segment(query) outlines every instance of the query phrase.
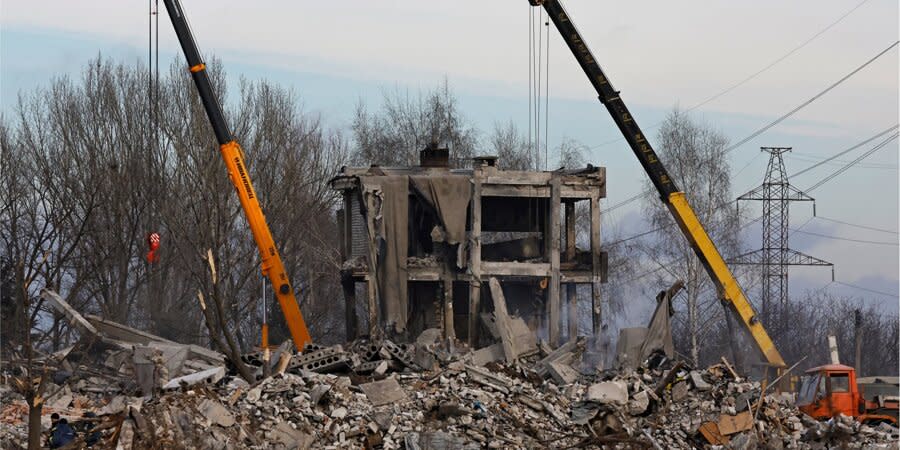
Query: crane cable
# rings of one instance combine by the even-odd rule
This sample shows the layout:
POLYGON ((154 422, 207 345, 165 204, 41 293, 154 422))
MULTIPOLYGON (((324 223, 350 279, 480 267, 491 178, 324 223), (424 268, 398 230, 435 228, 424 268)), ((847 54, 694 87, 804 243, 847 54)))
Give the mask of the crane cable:
POLYGON ((528 133, 528 142, 533 152, 533 165, 535 170, 547 169, 549 165, 549 61, 550 44, 549 17, 543 15, 543 9, 538 8, 538 14, 534 15, 534 8, 529 8, 528 67, 529 94, 528 133), (543 28, 547 28, 546 34, 543 28), (543 147, 543 159, 541 153, 543 147))

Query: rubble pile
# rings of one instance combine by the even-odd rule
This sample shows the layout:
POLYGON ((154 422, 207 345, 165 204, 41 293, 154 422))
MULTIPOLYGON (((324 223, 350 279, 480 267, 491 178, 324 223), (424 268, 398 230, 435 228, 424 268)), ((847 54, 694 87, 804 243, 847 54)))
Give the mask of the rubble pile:
MULTIPOLYGON (((55 362, 43 399, 42 425, 48 430, 51 412, 67 420, 78 436, 68 447, 131 448, 361 448, 374 449, 581 448, 896 448, 898 428, 885 424, 870 427, 844 415, 822 423, 804 415, 793 404, 793 395, 772 392, 755 382, 742 379, 726 360, 702 370, 668 358, 659 350, 631 369, 603 370, 592 364, 583 339, 570 341, 554 349, 536 339, 519 318, 495 313, 483 318, 490 333, 501 342, 473 351, 433 329, 424 330, 414 343, 400 344, 384 338, 364 339, 329 347, 310 345, 295 353, 289 342, 270 353, 246 354, 240 359, 250 368, 251 382, 242 379, 233 363, 214 351, 176 343, 108 321, 67 311, 70 320, 85 328, 81 342, 46 358, 55 362)), ((0 395, 0 448, 25 448, 28 406, 11 382, 21 375, 15 365, 4 364, 0 395)))
MULTIPOLYGON (((64 413, 78 427, 90 422, 101 443, 126 448, 371 448, 396 449, 517 448, 760 448, 894 448, 898 429, 888 425, 869 427, 845 416, 819 423, 793 408, 790 394, 761 393, 761 384, 739 379, 726 362, 699 371, 659 356, 632 371, 600 371, 581 363, 582 342, 571 342, 552 350, 541 344, 539 353, 507 363, 502 357, 487 361, 464 349, 449 350, 432 330, 425 332, 416 345, 399 345, 386 340, 359 340, 346 346, 308 347, 301 353, 272 358, 272 375, 250 384, 221 367, 222 376, 180 379, 179 384, 147 396, 127 395, 120 390, 97 392, 97 386, 115 384, 99 379, 63 384, 61 397, 47 397, 47 408, 64 413)), ((0 414, 0 445, 13 449, 25 442, 24 404, 20 399, 8 402, 0 414)))

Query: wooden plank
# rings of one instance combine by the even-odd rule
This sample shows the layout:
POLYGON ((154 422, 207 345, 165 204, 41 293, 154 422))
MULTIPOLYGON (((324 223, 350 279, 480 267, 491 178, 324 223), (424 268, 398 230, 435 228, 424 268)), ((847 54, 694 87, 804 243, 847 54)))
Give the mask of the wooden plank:
POLYGON ((727 436, 751 429, 753 425, 753 419, 751 411, 747 410, 735 415, 721 415, 717 424, 719 430, 722 435, 727 436))
POLYGON ((701 424, 698 430, 708 443, 715 445, 726 445, 730 442, 730 438, 721 434, 718 427, 717 423, 712 421, 701 424))
POLYGON ((499 282, 495 277, 490 277, 489 282, 494 310, 494 316, 504 353, 507 362, 513 362, 517 356, 515 350, 514 337, 507 309, 506 301, 499 282))
POLYGON ((560 304, 560 275, 559 271, 560 261, 560 215, 561 209, 560 186, 560 179, 555 173, 551 180, 551 190, 549 226, 549 242, 550 276, 548 293, 550 306, 549 321, 549 340, 552 345, 559 345, 561 317, 560 304))
POLYGON ((591 283, 592 299, 592 329, 594 336, 599 335, 601 328, 602 317, 601 302, 601 259, 600 255, 601 249, 601 226, 599 200, 600 196, 595 194, 591 198, 590 204, 591 226, 591 233, 590 240, 591 244, 592 266, 592 279, 591 283))
POLYGON ((481 266, 481 272, 482 276, 492 275, 503 276, 521 276, 546 277, 550 276, 550 263, 533 263, 511 262, 500 262, 482 261, 481 266))
POLYGON ((478 338, 478 319, 481 306, 480 302, 481 296, 481 231, 482 189, 481 178, 482 172, 480 168, 473 171, 473 189, 470 204, 469 264, 467 272, 471 276, 469 294, 468 339, 469 347, 474 349, 478 338))

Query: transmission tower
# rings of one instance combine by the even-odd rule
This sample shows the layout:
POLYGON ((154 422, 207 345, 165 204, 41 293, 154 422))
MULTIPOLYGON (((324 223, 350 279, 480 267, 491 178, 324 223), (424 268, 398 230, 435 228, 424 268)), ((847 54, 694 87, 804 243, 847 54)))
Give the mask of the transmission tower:
POLYGON ((788 267, 797 265, 810 266, 831 266, 833 275, 833 264, 789 248, 788 242, 789 232, 789 203, 795 201, 806 201, 813 202, 813 215, 815 215, 815 200, 789 183, 782 154, 791 150, 791 147, 761 147, 761 150, 770 154, 763 184, 740 196, 737 200, 754 200, 763 202, 763 227, 762 248, 739 256, 730 263, 759 265, 763 266, 762 307, 763 322, 767 324, 773 304, 782 308, 788 304, 788 267))

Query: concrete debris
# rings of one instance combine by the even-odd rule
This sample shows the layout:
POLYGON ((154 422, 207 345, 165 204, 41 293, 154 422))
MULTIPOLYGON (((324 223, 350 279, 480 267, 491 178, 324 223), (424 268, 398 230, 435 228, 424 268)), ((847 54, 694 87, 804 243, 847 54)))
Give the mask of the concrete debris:
POLYGON ((212 384, 217 382, 223 378, 226 372, 224 367, 217 367, 172 379, 162 387, 165 389, 176 389, 182 387, 192 386, 199 383, 207 383, 212 384))
POLYGON ((628 410, 629 414, 635 416, 643 414, 649 406, 650 402, 650 398, 647 391, 642 391, 635 393, 628 402, 628 410))
POLYGON ((42 289, 41 293, 41 297, 49 302, 54 309, 65 316, 71 325, 84 335, 96 336, 98 332, 96 328, 66 302, 55 292, 48 289, 42 289))
POLYGON ((504 359, 504 351, 501 344, 495 344, 473 351, 470 364, 481 367, 491 362, 499 361, 504 359))
POLYGON ((626 404, 628 400, 628 389, 626 384, 621 381, 610 381, 590 385, 585 396, 585 401, 595 402, 601 404, 611 404, 621 406, 626 404))
POLYGON ((712 386, 703 379, 702 375, 699 371, 693 370, 689 372, 690 379, 693 385, 697 390, 705 392, 711 390, 712 386))
POLYGON ((235 422, 234 416, 220 403, 217 401, 209 399, 204 399, 198 407, 201 413, 212 423, 226 428, 232 426, 235 422))
POLYGON ((384 380, 359 385, 359 387, 374 407, 389 404, 396 404, 401 403, 406 400, 406 395, 395 378, 389 378, 384 380))
MULTIPOLYGON (((617 449, 644 448, 777 448, 895 448, 899 429, 887 423, 869 427, 843 415, 820 423, 796 409, 790 395, 762 392, 759 382, 741 380, 726 361, 704 370, 667 358, 648 358, 632 370, 602 370, 582 364, 584 341, 571 341, 554 349, 543 343, 533 345, 545 356, 522 354, 517 342, 497 343, 473 352, 431 330, 409 345, 382 339, 359 339, 341 346, 310 345, 297 354, 285 346, 269 364, 286 359, 284 370, 248 383, 225 361, 212 365, 216 357, 177 343, 165 342, 106 323, 96 322, 97 336, 90 350, 78 344, 60 356, 66 367, 48 381, 42 419, 49 430, 49 415, 54 412, 67 419, 80 438, 96 437, 99 448, 304 449, 346 449, 606 448, 617 449), (172 375, 162 391, 157 388, 164 367, 172 375), (140 369, 154 381, 142 388, 137 380, 140 369), (507 348, 517 356, 508 362, 507 348), (423 364, 426 355, 434 362, 423 364)), ((0 382, 0 448, 20 448, 27 437, 27 406, 23 397, 0 382)), ((241 357, 261 375, 263 361, 257 353, 241 357)), ((10 364, 1 368, 6 381, 10 364)))
POLYGON ((573 383, 579 378, 580 374, 568 364, 557 361, 549 363, 549 371, 551 376, 555 382, 561 385, 567 385, 573 383))

